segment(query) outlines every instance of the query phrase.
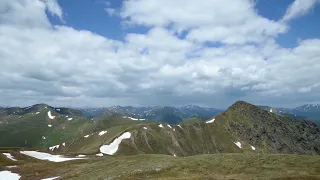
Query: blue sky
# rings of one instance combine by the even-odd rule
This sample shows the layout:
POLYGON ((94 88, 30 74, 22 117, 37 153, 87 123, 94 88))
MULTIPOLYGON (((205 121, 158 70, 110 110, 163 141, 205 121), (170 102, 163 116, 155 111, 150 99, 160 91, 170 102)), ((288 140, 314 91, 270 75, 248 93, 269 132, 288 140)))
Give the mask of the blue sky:
MULTIPOLYGON (((111 8, 116 9, 117 12, 120 12, 122 5, 122 0, 83 0, 79 1, 69 0, 58 0, 59 4, 65 13, 64 19, 66 20, 65 24, 79 30, 88 30, 103 36, 122 41, 127 33, 143 33, 147 32, 148 28, 140 26, 125 27, 121 25, 121 18, 118 16, 110 16, 106 13, 105 8, 111 8)), ((290 30, 288 33, 279 35, 277 42, 285 47, 295 47, 298 43, 299 39, 315 38, 320 36, 320 27, 319 23, 320 11, 320 6, 314 6, 310 12, 303 16, 290 22, 290 30)), ((256 0, 256 11, 261 15, 269 19, 277 21, 285 14, 287 7, 295 0, 256 0)), ((50 20, 53 24, 64 25, 56 16, 49 16, 50 20)))
POLYGON ((23 106, 38 103, 45 103, 58 106, 101 106, 122 105, 145 106, 168 105, 177 106, 191 104, 209 107, 225 108, 238 100, 244 100, 251 103, 275 106, 294 107, 303 104, 320 102, 320 28, 319 24, 320 10, 320 0, 201 0, 197 1, 189 0, 79 0, 2 0, 0 7, 0 87, 0 105, 23 106))

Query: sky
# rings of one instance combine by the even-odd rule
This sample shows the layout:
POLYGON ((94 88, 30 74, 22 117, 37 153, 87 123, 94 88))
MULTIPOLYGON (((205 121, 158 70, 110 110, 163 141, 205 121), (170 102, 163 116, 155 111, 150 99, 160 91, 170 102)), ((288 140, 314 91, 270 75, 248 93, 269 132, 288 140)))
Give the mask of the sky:
POLYGON ((255 104, 279 107, 294 107, 309 103, 320 103, 320 0, 159 0, 0 0, 0 106, 26 106, 38 103, 44 103, 55 106, 82 107, 97 107, 117 105, 148 106, 179 106, 191 104, 208 107, 226 108, 239 99, 255 104))

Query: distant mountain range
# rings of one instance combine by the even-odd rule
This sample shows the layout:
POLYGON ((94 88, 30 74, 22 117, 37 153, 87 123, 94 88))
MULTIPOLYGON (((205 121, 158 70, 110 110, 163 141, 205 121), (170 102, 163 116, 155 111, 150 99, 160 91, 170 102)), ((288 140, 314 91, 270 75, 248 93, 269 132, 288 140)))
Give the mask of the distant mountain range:
POLYGON ((202 120, 206 120, 224 111, 213 108, 205 108, 197 106, 191 105, 180 107, 167 107, 163 106, 157 107, 143 107, 121 106, 114 106, 106 108, 95 108, 77 109, 83 112, 83 114, 89 118, 94 118, 98 119, 105 116, 115 115, 119 115, 131 117, 139 119, 147 119, 152 120, 158 122, 166 122, 172 124, 176 124, 181 122, 185 119, 189 118, 192 116, 196 115, 202 120))
POLYGON ((266 110, 277 114, 282 116, 289 117, 295 119, 306 120, 310 120, 315 122, 318 124, 320 124, 320 105, 318 104, 307 104, 305 105, 290 109, 291 108, 281 108, 266 106, 258 106, 261 108, 266 110))

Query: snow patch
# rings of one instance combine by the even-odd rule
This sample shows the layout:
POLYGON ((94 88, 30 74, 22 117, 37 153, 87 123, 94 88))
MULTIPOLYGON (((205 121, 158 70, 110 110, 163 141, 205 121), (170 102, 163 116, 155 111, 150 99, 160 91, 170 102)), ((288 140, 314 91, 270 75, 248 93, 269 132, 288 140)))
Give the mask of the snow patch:
POLYGON ((126 132, 120 136, 113 141, 113 142, 108 145, 104 145, 100 147, 100 152, 105 154, 112 155, 117 152, 117 151, 122 140, 127 139, 129 139, 131 137, 131 133, 130 132, 126 132))
POLYGON ((241 143, 239 142, 234 142, 240 149, 241 147, 241 143))
POLYGON ((34 151, 20 151, 20 153, 37 159, 43 160, 47 160, 53 162, 61 162, 73 160, 83 159, 85 158, 73 158, 65 157, 61 155, 54 155, 46 153, 34 151))
POLYGON ((86 135, 83 137, 87 138, 91 135, 86 135))
POLYGON ((52 152, 56 147, 58 150, 60 145, 56 145, 54 146, 49 147, 49 148, 52 152))
POLYGON ((104 155, 102 153, 98 153, 98 154, 95 155, 101 157, 104 155))
POLYGON ((62 144, 65 148, 65 143, 63 143, 62 144))
POLYGON ((173 154, 174 157, 176 157, 176 154, 173 154))
POLYGON ((86 157, 86 155, 78 155, 75 157, 86 157))
POLYGON ((171 125, 168 124, 167 126, 170 128, 172 128, 171 125))
POLYGON ((70 121, 74 118, 69 118, 66 120, 70 121))
POLYGON ((213 119, 206 122, 208 124, 209 123, 213 123, 215 120, 215 118, 213 118, 213 119))
POLYGON ((41 112, 37 112, 34 114, 39 114, 41 112))
POLYGON ((182 129, 184 129, 180 126, 182 125, 176 125, 179 127, 182 129))
POLYGON ((18 161, 9 153, 3 153, 3 156, 4 154, 7 158, 12 160, 13 161, 18 161))
POLYGON ((101 131, 100 133, 99 131, 99 136, 101 136, 105 134, 106 133, 108 132, 106 131, 101 131))
POLYGON ((21 176, 19 174, 13 173, 10 171, 0 171, 0 179, 3 180, 19 180, 21 176))
POLYGON ((54 177, 42 179, 40 180, 54 180, 60 177, 61 176, 56 176, 58 177, 54 177))
POLYGON ((50 124, 48 124, 48 127, 52 127, 52 125, 50 124))
POLYGON ((270 112, 273 112, 272 108, 271 110, 270 108, 270 112))
POLYGON ((139 119, 131 117, 127 117, 130 119, 135 121, 139 120, 139 119))
POLYGON ((175 128, 173 128, 173 131, 175 131, 175 128))
POLYGON ((56 116, 52 116, 51 111, 47 111, 49 112, 47 113, 49 118, 52 119, 56 118, 54 117, 56 116))
POLYGON ((163 128, 163 125, 161 124, 157 125, 161 128, 163 128))
POLYGON ((45 136, 41 136, 43 137, 41 138, 45 140, 47 138, 45 136))
POLYGON ((143 127, 143 129, 147 130, 147 127, 143 127))
POLYGON ((255 147, 250 145, 253 151, 254 150, 257 149, 255 147))

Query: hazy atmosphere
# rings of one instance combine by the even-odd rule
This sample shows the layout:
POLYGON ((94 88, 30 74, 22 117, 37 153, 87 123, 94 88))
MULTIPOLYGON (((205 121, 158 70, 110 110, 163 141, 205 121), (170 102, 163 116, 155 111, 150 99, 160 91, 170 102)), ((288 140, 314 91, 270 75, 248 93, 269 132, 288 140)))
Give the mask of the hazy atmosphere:
POLYGON ((85 0, 81 1, 61 0, 0 0, 0 106, 25 106, 38 103, 45 103, 56 106, 92 106, 131 105, 136 106, 181 105, 192 104, 209 107, 225 108, 237 100, 244 100, 254 104, 293 107, 308 103, 320 103, 320 31, 319 20, 320 8, 318 0, 222 0, 204 0, 200 1, 186 0, 109 0, 85 0))

